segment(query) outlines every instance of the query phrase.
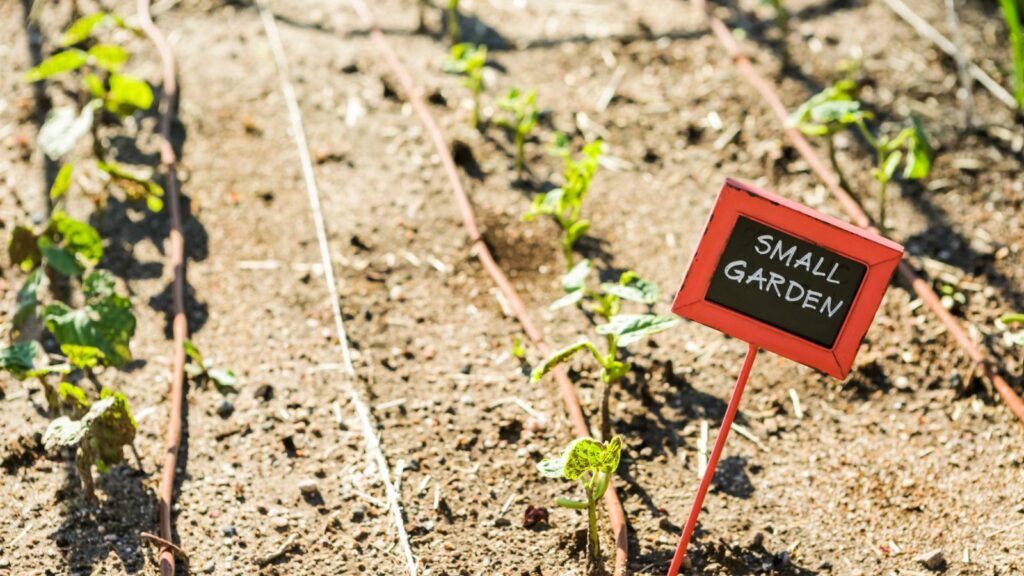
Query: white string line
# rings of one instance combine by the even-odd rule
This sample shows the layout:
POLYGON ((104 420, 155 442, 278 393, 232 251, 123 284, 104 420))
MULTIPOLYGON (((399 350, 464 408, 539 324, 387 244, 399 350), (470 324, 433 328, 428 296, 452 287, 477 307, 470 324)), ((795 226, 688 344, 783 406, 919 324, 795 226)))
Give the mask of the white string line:
MULTIPOLYGON (((351 378, 355 377, 346 333, 340 308, 340 299, 333 270, 333 263, 328 244, 318 187, 315 177, 301 114, 293 86, 290 79, 291 75, 284 49, 274 17, 264 0, 258 0, 257 5, 278 69, 283 94, 287 104, 302 167, 320 250, 321 259, 335 323, 346 375, 351 378)), ((356 408, 364 435, 367 455, 374 459, 384 485, 390 509, 397 529, 399 541, 404 554, 410 574, 416 576, 417 565, 411 550, 402 517, 402 512, 397 492, 389 477, 389 467, 382 451, 380 442, 371 423, 369 411, 353 385, 347 381, 342 383, 356 408)))

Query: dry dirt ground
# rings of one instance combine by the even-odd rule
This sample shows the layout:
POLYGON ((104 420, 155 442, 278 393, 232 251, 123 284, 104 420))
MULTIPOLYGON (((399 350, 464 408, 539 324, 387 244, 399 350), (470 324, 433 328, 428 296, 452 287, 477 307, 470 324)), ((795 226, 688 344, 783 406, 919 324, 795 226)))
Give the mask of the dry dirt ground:
MULTIPOLYGON (((400 495, 415 557, 429 574, 582 575, 578 534, 586 518, 551 504, 574 487, 538 477, 533 464, 569 441, 571 432, 553 381, 530 385, 524 367, 508 353, 519 330, 472 254, 436 155, 347 1, 274 2, 308 132, 357 371, 393 474, 400 467, 400 495), (527 505, 550 507, 548 526, 522 527, 527 505), (510 399, 525 401, 540 417, 527 413, 510 399)), ((301 172, 273 60, 255 5, 192 0, 164 3, 156 23, 171 37, 180 67, 183 194, 186 198, 190 324, 195 342, 219 365, 238 369, 243 391, 227 401, 216 390, 191 387, 175 509, 176 539, 190 557, 190 574, 403 574, 404 567, 377 472, 365 457, 355 411, 337 382, 343 377, 301 172), (320 497, 303 497, 298 484, 315 480, 320 497), (268 561, 292 537, 295 545, 268 561)), ((727 59, 692 4, 677 1, 537 2, 462 1, 464 33, 492 46, 483 116, 492 117, 496 97, 512 86, 537 87, 544 118, 528 149, 529 177, 514 186, 510 140, 492 124, 480 133, 469 129, 466 88, 439 69, 446 50, 438 8, 427 11, 427 33, 418 33, 415 3, 385 0, 371 4, 391 42, 423 87, 447 136, 469 146, 462 173, 490 246, 554 344, 571 343, 592 329, 578 310, 548 311, 563 272, 554 223, 520 221, 533 193, 561 183, 558 164, 543 152, 553 130, 606 138, 611 159, 596 177, 585 211, 595 224, 581 249, 608 278, 630 268, 660 283, 664 313, 724 176, 738 177, 837 216, 840 210, 781 136, 780 126, 727 59), (606 110, 596 105, 618 69, 622 80, 606 110)), ((758 358, 738 420, 758 441, 733 436, 714 480, 691 553, 693 574, 921 574, 930 571, 914 557, 939 548, 947 574, 1024 574, 1024 428, 973 373, 970 364, 905 286, 891 287, 849 378, 840 382, 767 353, 758 358), (803 420, 794 414, 791 388, 805 407, 803 420)), ((992 322, 1002 313, 1024 308, 1024 192, 1020 175, 1024 131, 1011 113, 981 90, 975 91, 978 131, 963 130, 953 65, 877 1, 791 2, 794 68, 779 71, 778 35, 764 6, 746 0, 714 8, 736 29, 761 71, 780 84, 789 109, 840 76, 837 63, 859 56, 865 103, 893 131, 913 111, 922 117, 936 149, 935 172, 924 183, 894 186, 892 233, 931 280, 950 285, 967 297, 957 312, 998 353, 1017 392, 1023 392, 1021 354, 1005 347, 992 322)), ((108 238, 104 266, 120 276, 140 315, 131 368, 101 377, 129 396, 139 419, 141 465, 120 466, 99 481, 99 507, 84 503, 69 461, 38 446, 47 422, 38 386, 5 379, 1 403, 0 574, 152 574, 154 551, 138 534, 157 531, 155 505, 169 380, 167 218, 114 201, 99 223, 108 238)), ((612 399, 615 430, 627 439, 617 483, 628 516, 632 574, 663 574, 696 487, 696 447, 701 420, 718 427, 745 345, 691 322, 632 349, 633 372, 612 399)), ((34 146, 40 104, 19 75, 31 65, 22 3, 0 3, 0 224, 4 232, 39 212, 45 184, 43 159, 34 146)), ((960 7, 971 58, 1002 80, 1009 58, 995 4, 970 1, 960 7)), ((858 138, 843 135, 839 155, 872 212, 870 153, 858 138)), ((155 164, 154 116, 149 113, 123 130, 139 144, 116 146, 127 162, 155 164)), ((42 51, 48 54, 69 18, 67 5, 47 2, 43 12, 42 51)), ((587 414, 594 414, 596 374, 581 360, 571 373, 587 414)), ((159 75, 155 53, 143 39, 127 40, 137 54, 129 69, 155 81, 159 75)), ((3 257, 1 314, 8 315, 23 276, 3 257)), ((945 22, 941 4, 914 0, 911 5, 941 29, 945 22)), ((49 84, 48 98, 66 101, 69 85, 49 84)), ((87 218, 89 203, 73 197, 70 211, 87 218)), ((110 6, 127 16, 133 2, 110 6)))

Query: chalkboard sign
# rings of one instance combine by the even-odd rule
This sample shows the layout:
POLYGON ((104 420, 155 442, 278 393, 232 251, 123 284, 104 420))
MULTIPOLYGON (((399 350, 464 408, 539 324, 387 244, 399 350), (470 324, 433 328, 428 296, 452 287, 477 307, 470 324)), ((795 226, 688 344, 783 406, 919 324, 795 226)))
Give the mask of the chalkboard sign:
POLYGON ((674 312, 840 378, 845 377, 903 253, 903 248, 890 240, 855 227, 807 207, 730 179, 723 187, 673 305, 674 312))
POLYGON ((740 215, 731 234, 710 282, 706 299, 826 347, 832 346, 848 314, 866 271, 865 265, 740 215))

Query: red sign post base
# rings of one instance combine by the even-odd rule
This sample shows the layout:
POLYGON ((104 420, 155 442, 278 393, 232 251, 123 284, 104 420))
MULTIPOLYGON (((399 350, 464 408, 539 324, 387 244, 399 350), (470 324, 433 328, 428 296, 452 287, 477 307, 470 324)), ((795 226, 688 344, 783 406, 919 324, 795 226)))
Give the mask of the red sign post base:
POLYGON ((749 375, 759 347, 750 343, 741 371, 739 375, 711 454, 703 475, 688 518, 668 571, 667 576, 676 576, 684 558, 705 498, 736 414, 749 375))

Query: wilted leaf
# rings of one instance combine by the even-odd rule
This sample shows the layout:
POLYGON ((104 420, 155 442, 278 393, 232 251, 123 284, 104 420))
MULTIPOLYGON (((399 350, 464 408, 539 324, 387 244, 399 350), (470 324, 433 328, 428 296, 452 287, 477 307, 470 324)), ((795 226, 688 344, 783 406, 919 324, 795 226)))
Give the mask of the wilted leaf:
POLYGON ((13 228, 11 239, 8 245, 9 256, 12 263, 16 263, 24 272, 29 272, 35 269, 41 263, 42 255, 39 249, 36 235, 33 229, 29 227, 21 225, 17 225, 13 228))
POLYGON ((74 107, 64 106, 55 108, 48 113, 47 118, 38 135, 38 145, 47 157, 53 160, 58 160, 73 148, 79 139, 89 132, 94 121, 94 112, 102 103, 98 100, 92 100, 78 113, 74 107))
POLYGON ((136 174, 113 162, 97 161, 97 166, 112 177, 125 191, 130 199, 135 200, 145 199, 150 210, 155 212, 161 210, 163 206, 162 198, 164 194, 164 189, 151 179, 136 174))
POLYGON ((91 414, 97 405, 106 402, 110 403, 96 418, 91 425, 89 440, 98 455, 96 466, 100 472, 106 472, 110 466, 124 461, 123 447, 132 443, 136 435, 137 425, 130 411, 126 397, 122 394, 105 388, 101 393, 101 400, 92 406, 91 414))
POLYGON ((76 49, 67 49, 48 58, 35 67, 28 71, 24 76, 24 80, 28 82, 36 82, 64 72, 75 70, 86 64, 88 60, 88 56, 86 52, 76 49))
POLYGON ((678 318, 668 316, 646 315, 623 315, 615 316, 609 323, 600 325, 596 329, 599 334, 606 335, 616 335, 618 348, 625 347, 642 339, 647 336, 666 330, 678 323, 678 318))
POLYGON ((52 450, 57 447, 66 447, 77 446, 85 435, 88 429, 82 420, 71 420, 68 416, 63 416, 51 421, 43 436, 44 447, 48 450, 52 450))

